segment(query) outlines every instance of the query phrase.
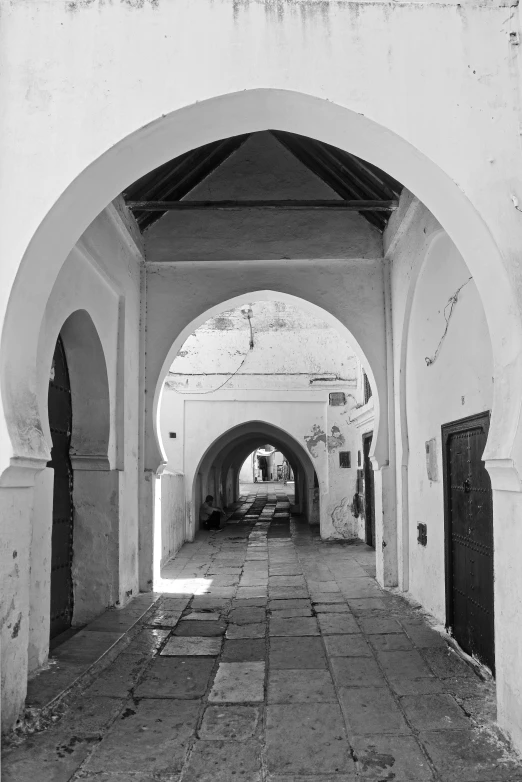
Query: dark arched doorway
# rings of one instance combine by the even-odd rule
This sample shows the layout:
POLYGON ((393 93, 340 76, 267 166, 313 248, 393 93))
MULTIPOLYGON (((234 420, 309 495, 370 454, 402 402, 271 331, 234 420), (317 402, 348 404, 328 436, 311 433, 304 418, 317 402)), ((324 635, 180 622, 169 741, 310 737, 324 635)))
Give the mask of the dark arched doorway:
POLYGON ((51 459, 48 464, 54 471, 52 524, 51 581, 50 610, 50 635, 51 639, 68 629, 71 625, 73 612, 73 589, 72 572, 73 550, 73 472, 70 457, 70 450, 72 427, 72 401, 69 375, 63 343, 59 336, 55 347, 49 381, 48 402, 49 419, 52 441, 51 459))

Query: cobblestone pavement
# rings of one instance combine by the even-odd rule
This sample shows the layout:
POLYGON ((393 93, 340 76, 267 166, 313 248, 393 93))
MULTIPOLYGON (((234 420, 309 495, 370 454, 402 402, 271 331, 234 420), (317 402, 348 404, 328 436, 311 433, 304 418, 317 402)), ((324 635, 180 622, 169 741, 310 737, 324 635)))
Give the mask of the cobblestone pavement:
POLYGON ((4 782, 60 782, 73 779, 88 782, 153 782, 350 782, 358 780, 493 782, 522 780, 522 767, 494 728, 494 688, 454 653, 414 606, 379 588, 374 579, 374 552, 362 543, 323 542, 305 522, 291 519, 285 487, 255 487, 220 532, 201 533, 164 569, 164 589, 157 608, 123 652, 83 692, 68 702, 64 715, 55 724, 7 752, 2 769, 4 782))

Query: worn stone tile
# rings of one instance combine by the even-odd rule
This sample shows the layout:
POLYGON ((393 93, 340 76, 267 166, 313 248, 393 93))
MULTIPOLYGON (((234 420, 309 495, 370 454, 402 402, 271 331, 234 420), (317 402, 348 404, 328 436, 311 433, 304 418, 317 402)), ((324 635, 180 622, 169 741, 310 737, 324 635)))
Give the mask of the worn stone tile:
POLYGON ((308 636, 319 635, 319 629, 315 617, 276 618, 272 617, 269 624, 269 636, 308 636))
POLYGON ((131 705, 113 725, 86 764, 86 770, 93 772, 142 772, 170 774, 180 771, 185 758, 189 742, 195 731, 200 701, 159 699, 144 699, 137 706, 131 705))
MULTIPOLYGON (((128 773, 121 773, 113 772, 100 774, 96 773, 92 774, 80 772, 82 776, 74 777, 74 781, 83 782, 158 782, 158 777, 147 773, 133 773, 130 781, 128 773)), ((161 775, 161 782, 179 782, 180 778, 179 774, 172 775, 161 775)))
POLYGON ((220 620, 209 622, 203 622, 191 620, 182 620, 175 630, 173 635, 176 637, 215 637, 224 635, 227 626, 225 620, 220 620))
POLYGON ((358 614, 373 611, 384 611, 386 608, 386 603, 380 598, 356 598, 346 597, 346 601, 354 613, 358 614))
POLYGON ((266 612, 264 608, 260 607, 248 607, 244 608, 235 608, 230 611, 229 618, 231 623, 239 625, 251 624, 263 622, 266 620, 266 612))
POLYGON ((437 678, 413 678, 411 679, 407 678, 390 679, 390 683, 391 689, 399 696, 413 695, 434 694, 445 692, 446 690, 445 684, 447 680, 441 680, 437 678))
POLYGON ((295 609, 271 610, 271 617, 274 619, 282 619, 300 617, 312 617, 312 612, 311 608, 304 608, 302 609, 295 609))
POLYGON ((397 780, 397 782, 428 782, 434 779, 428 760, 413 737, 406 735, 390 735, 383 734, 374 736, 350 736, 350 742, 353 746, 358 772, 361 779, 368 780, 372 782, 382 782, 388 780, 397 780))
POLYGON ((243 639, 225 640, 222 657, 222 660, 228 662, 236 662, 259 661, 264 660, 266 655, 266 647, 264 637, 261 639, 243 639))
POLYGON ((135 697, 144 698, 164 698, 195 699, 203 697, 207 689, 212 671, 215 664, 213 658, 197 657, 162 657, 154 659, 135 690, 135 697))
POLYGON ((469 678, 478 682, 479 680, 471 666, 466 663, 451 647, 446 646, 441 648, 431 648, 423 649, 423 656, 435 674, 441 678, 459 677, 461 679, 469 678))
POLYGON ((304 587, 278 587, 280 586, 273 587, 269 586, 269 595, 271 600, 278 599, 304 599, 308 598, 308 590, 304 587))
POLYGON ((386 687, 386 682, 376 662, 373 658, 361 657, 331 657, 331 664, 334 678, 338 687, 386 687))
POLYGON ((449 694, 422 694, 424 695, 408 696, 401 698, 401 704, 407 718, 418 731, 470 729, 470 720, 449 694))
POLYGON ((324 636, 324 641, 328 656, 355 657, 372 657, 372 652, 365 638, 360 634, 346 634, 342 635, 328 635, 324 636))
POLYGON ((69 731, 66 726, 58 725, 47 731, 30 736, 24 743, 3 754, 1 764, 2 782, 68 782, 99 740, 98 738, 88 737, 79 738, 69 731))
POLYGON ((182 610, 174 611, 159 610, 151 617, 147 620, 146 624, 149 626, 155 626, 159 627, 172 628, 176 626, 182 615, 182 610))
POLYGON ((298 564, 291 563, 283 564, 274 564, 270 563, 269 570, 270 576, 300 576, 303 574, 301 566, 298 564))
POLYGON ((268 684, 268 703, 305 703, 338 702, 330 673, 326 670, 318 670, 309 669, 305 670, 270 670, 268 684))
POLYGON ((89 697, 98 696, 118 697, 122 698, 127 696, 138 680, 149 657, 143 655, 135 654, 122 653, 103 671, 85 691, 85 695, 89 697))
POLYGON ((311 609, 311 602, 307 599, 271 599, 269 603, 270 611, 284 610, 311 609))
POLYGON ((321 632, 324 634, 344 634, 359 633, 360 631, 356 621, 351 614, 327 613, 318 615, 318 620, 321 632))
POLYGON ((363 633, 368 635, 372 634, 376 634, 403 633, 403 629, 396 619, 388 617, 373 617, 361 617, 359 620, 359 624, 363 633))
POLYGON ((389 651, 412 650, 413 646, 406 634, 394 633, 389 634, 374 634, 368 635, 368 642, 378 651, 389 651))
POLYGON ((207 740, 243 741, 254 736, 261 718, 260 707, 237 705, 220 705, 218 706, 208 706, 205 711, 202 723, 198 732, 199 738, 207 740))
POLYGON ((333 593, 310 591, 310 598, 314 604, 338 604, 347 605, 345 597, 340 593, 333 593))
POLYGON ((521 765, 509 751, 507 747, 489 736, 486 732, 477 730, 459 731, 444 731, 423 732, 418 737, 424 747, 444 782, 490 782, 490 780, 512 782, 522 779, 521 765))
POLYGON ((170 634, 170 630, 166 629, 155 629, 145 628, 139 632, 130 644, 126 647, 125 652, 129 654, 143 653, 153 655, 170 634))
POLYGON ((206 610, 212 610, 227 609, 230 605, 230 601, 231 600, 214 596, 214 597, 206 595, 204 596, 197 596, 192 599, 191 605, 191 609, 195 611, 206 610))
POLYGON ((377 653, 378 659, 386 674, 390 679, 405 678, 412 679, 433 677, 432 673, 417 650, 404 650, 402 651, 386 651, 377 653))
POLYGON ((262 702, 264 697, 265 662, 256 661, 254 662, 244 662, 220 663, 209 697, 209 702, 262 702))
POLYGON ((303 588, 306 586, 304 577, 301 575, 274 575, 269 577, 269 587, 296 587, 303 588))
POLYGON ((307 584, 308 588, 311 593, 341 593, 339 587, 336 581, 316 581, 307 579, 307 584))
POLYGON ((225 638, 234 640, 236 639, 259 638, 264 638, 266 631, 266 623, 262 622, 262 623, 239 625, 230 624, 227 629, 225 638))
POLYGON ((122 636, 124 631, 107 632, 105 631, 92 631, 82 630, 53 651, 52 658, 61 662, 78 663, 87 666, 91 665, 111 648, 122 636))
POLYGON ((267 782, 355 782, 356 778, 354 769, 349 772, 341 774, 322 774, 318 775, 300 774, 286 774, 282 776, 278 774, 268 774, 267 782))
POLYGON ((267 605, 268 599, 265 595, 262 597, 258 597, 242 599, 237 599, 237 598, 232 601, 232 609, 240 608, 259 607, 263 607, 267 605))
POLYGON ((207 741, 199 740, 195 745, 183 774, 183 782, 229 782, 233 780, 237 782, 261 782, 261 752, 259 743, 253 739, 243 742, 207 741))
POLYGON ((28 681, 27 686, 27 693, 26 706, 44 707, 73 684, 85 671, 85 665, 77 663, 62 662, 51 660, 49 668, 41 671, 33 678, 28 681))
POLYGON ((314 605, 314 609, 317 614, 322 613, 351 613, 349 608, 345 602, 341 603, 334 603, 330 604, 326 603, 319 603, 314 605))
POLYGON ((424 624, 415 623, 411 623, 404 621, 400 621, 405 631, 416 647, 421 648, 429 648, 436 647, 447 648, 447 642, 442 634, 428 627, 424 624))
POLYGON ((66 705, 60 719, 60 724, 74 736, 81 737, 100 735, 104 730, 118 715, 126 702, 126 698, 120 698, 82 695, 66 705))
POLYGON ((220 615, 218 612, 206 611, 192 611, 192 612, 183 617, 182 621, 217 621, 220 619, 220 615))
POLYGON ((220 653, 222 641, 222 638, 196 637, 171 637, 167 642, 160 654, 163 656, 191 656, 195 655, 202 656, 216 656, 220 653))
POLYGON ((389 689, 384 687, 352 687, 340 689, 340 702, 349 729, 352 734, 381 734, 385 733, 406 734, 411 732, 389 689))
POLYGON ((207 593, 210 597, 228 598, 230 599, 234 597, 236 593, 237 587, 230 587, 210 586, 207 593))
POLYGON ((326 668, 326 660, 321 639, 317 637, 271 637, 270 642, 269 662, 271 669, 322 669, 326 668))
POLYGON ((350 755, 350 748, 344 732, 342 715, 339 706, 333 703, 293 704, 268 705, 267 710, 267 722, 266 733, 268 769, 272 772, 283 773, 337 773, 348 772, 353 769, 353 762, 350 755))
POLYGON ((248 587, 243 587, 239 586, 235 594, 236 600, 241 600, 257 598, 263 597, 266 598, 267 594, 267 587, 262 586, 248 587))

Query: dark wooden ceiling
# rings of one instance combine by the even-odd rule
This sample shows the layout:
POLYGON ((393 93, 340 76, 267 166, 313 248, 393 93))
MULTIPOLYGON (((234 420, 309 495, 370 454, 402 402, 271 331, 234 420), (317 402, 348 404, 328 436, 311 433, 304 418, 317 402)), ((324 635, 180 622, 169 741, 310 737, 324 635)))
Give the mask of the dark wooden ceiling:
MULTIPOLYGON (((274 137, 303 164, 316 175, 339 196, 346 201, 366 203, 362 216, 381 231, 385 228, 392 210, 368 210, 368 202, 385 202, 396 201, 400 196, 402 185, 377 167, 351 154, 329 145, 300 135, 279 131, 271 131, 274 137)), ((211 143, 179 156, 147 174, 128 187, 123 194, 126 202, 179 202, 222 164, 249 138, 248 134, 233 137, 211 143)), ((142 233, 166 212, 156 209, 151 211, 133 207, 132 210, 142 233)))

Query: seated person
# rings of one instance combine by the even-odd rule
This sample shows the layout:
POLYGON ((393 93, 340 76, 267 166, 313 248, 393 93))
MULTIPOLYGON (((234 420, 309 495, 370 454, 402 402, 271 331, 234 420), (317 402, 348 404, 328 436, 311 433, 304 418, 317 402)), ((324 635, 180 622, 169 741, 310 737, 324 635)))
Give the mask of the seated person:
POLYGON ((220 529, 221 515, 225 513, 222 508, 212 505, 213 501, 213 495, 207 495, 205 502, 201 505, 199 514, 200 526, 204 529, 220 529))

